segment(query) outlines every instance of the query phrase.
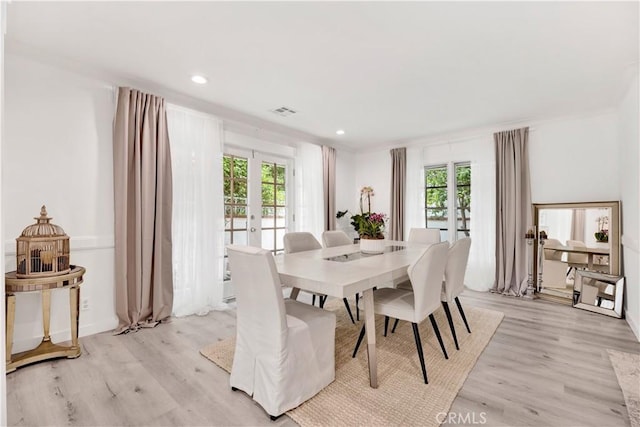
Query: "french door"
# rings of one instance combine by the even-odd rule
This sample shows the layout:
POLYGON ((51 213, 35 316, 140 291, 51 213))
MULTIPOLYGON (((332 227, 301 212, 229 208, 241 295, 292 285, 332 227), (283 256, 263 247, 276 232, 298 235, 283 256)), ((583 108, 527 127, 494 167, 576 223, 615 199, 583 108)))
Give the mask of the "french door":
MULTIPOLYGON (((293 177, 292 160, 265 154, 254 151, 228 148, 223 157, 225 232, 225 246, 229 244, 249 245, 273 251, 274 255, 284 251, 283 238, 293 221, 293 193, 292 189, 293 177)), ((225 298, 231 298, 233 293, 227 261, 225 256, 225 298)))

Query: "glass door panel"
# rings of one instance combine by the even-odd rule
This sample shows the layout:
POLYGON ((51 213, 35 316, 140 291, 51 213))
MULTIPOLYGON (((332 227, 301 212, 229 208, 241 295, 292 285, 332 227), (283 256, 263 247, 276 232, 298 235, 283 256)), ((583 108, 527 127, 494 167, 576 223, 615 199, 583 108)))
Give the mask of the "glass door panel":
MULTIPOLYGON (((291 211, 289 207, 291 200, 288 184, 293 181, 289 160, 273 158, 255 152, 232 149, 232 153, 223 155, 225 231, 225 244, 249 245, 266 249, 276 254, 284 252, 283 237, 289 227, 291 211)), ((225 298, 233 298, 233 291, 225 255, 225 298)))

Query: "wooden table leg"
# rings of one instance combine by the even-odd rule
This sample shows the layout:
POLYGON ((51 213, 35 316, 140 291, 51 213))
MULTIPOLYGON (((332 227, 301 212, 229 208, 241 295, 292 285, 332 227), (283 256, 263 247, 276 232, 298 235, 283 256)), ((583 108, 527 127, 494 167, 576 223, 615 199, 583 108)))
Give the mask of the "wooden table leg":
POLYGON ((295 300, 297 300, 298 295, 300 291, 300 289, 295 287, 293 287, 290 294, 290 299, 295 300))
POLYGON ((363 293, 365 316, 365 325, 367 340, 368 359, 370 379, 370 386, 373 388, 377 388, 377 363, 376 340, 376 334, 374 310, 374 302, 373 289, 366 289, 363 293))
POLYGON ((71 287, 70 290, 70 310, 71 332, 72 347, 78 347, 78 337, 79 315, 79 309, 80 291, 79 287, 71 287))
POLYGON ((593 264, 594 254, 592 253, 588 253, 588 270, 593 271, 593 264))
POLYGON ((50 319, 51 299, 50 290, 42 290, 42 304, 43 324, 43 328, 44 334, 43 341, 50 341, 50 319))
POLYGON ((15 295, 11 294, 6 294, 5 300, 6 306, 5 305, 6 321, 6 362, 7 364, 11 363, 12 347, 14 330, 15 318, 15 295))

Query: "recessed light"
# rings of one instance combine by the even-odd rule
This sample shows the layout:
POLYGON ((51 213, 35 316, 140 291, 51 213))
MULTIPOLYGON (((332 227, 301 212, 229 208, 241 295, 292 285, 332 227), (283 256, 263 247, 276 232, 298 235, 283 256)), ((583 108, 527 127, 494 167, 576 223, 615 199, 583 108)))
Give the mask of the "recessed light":
POLYGON ((206 84, 208 80, 203 76, 199 75, 193 75, 191 78, 192 82, 199 84, 206 84))
POLYGON ((337 130, 336 133, 338 135, 344 135, 345 133, 345 131, 341 129, 339 130, 337 130))

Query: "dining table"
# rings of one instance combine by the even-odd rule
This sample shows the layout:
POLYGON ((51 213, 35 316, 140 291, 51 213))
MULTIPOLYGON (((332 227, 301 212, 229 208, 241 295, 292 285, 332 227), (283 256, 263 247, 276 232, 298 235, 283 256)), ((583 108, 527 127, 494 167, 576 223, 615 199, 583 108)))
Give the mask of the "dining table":
POLYGON ((585 246, 559 245, 555 244, 545 244, 544 247, 545 250, 553 250, 562 252, 583 254, 587 254, 587 266, 588 270, 593 270, 594 266, 594 255, 605 256, 610 256, 610 251, 609 247, 597 246, 598 247, 585 246))
POLYGON ((418 243, 389 240, 385 240, 384 252, 376 254, 362 253, 358 244, 340 246, 287 254, 281 254, 275 257, 275 262, 282 284, 293 288, 291 298, 295 299, 300 290, 318 294, 322 294, 342 299, 359 293, 363 294, 370 386, 377 389, 377 371, 376 334, 374 312, 374 288, 394 285, 408 279, 407 267, 418 258, 429 245, 418 243))

